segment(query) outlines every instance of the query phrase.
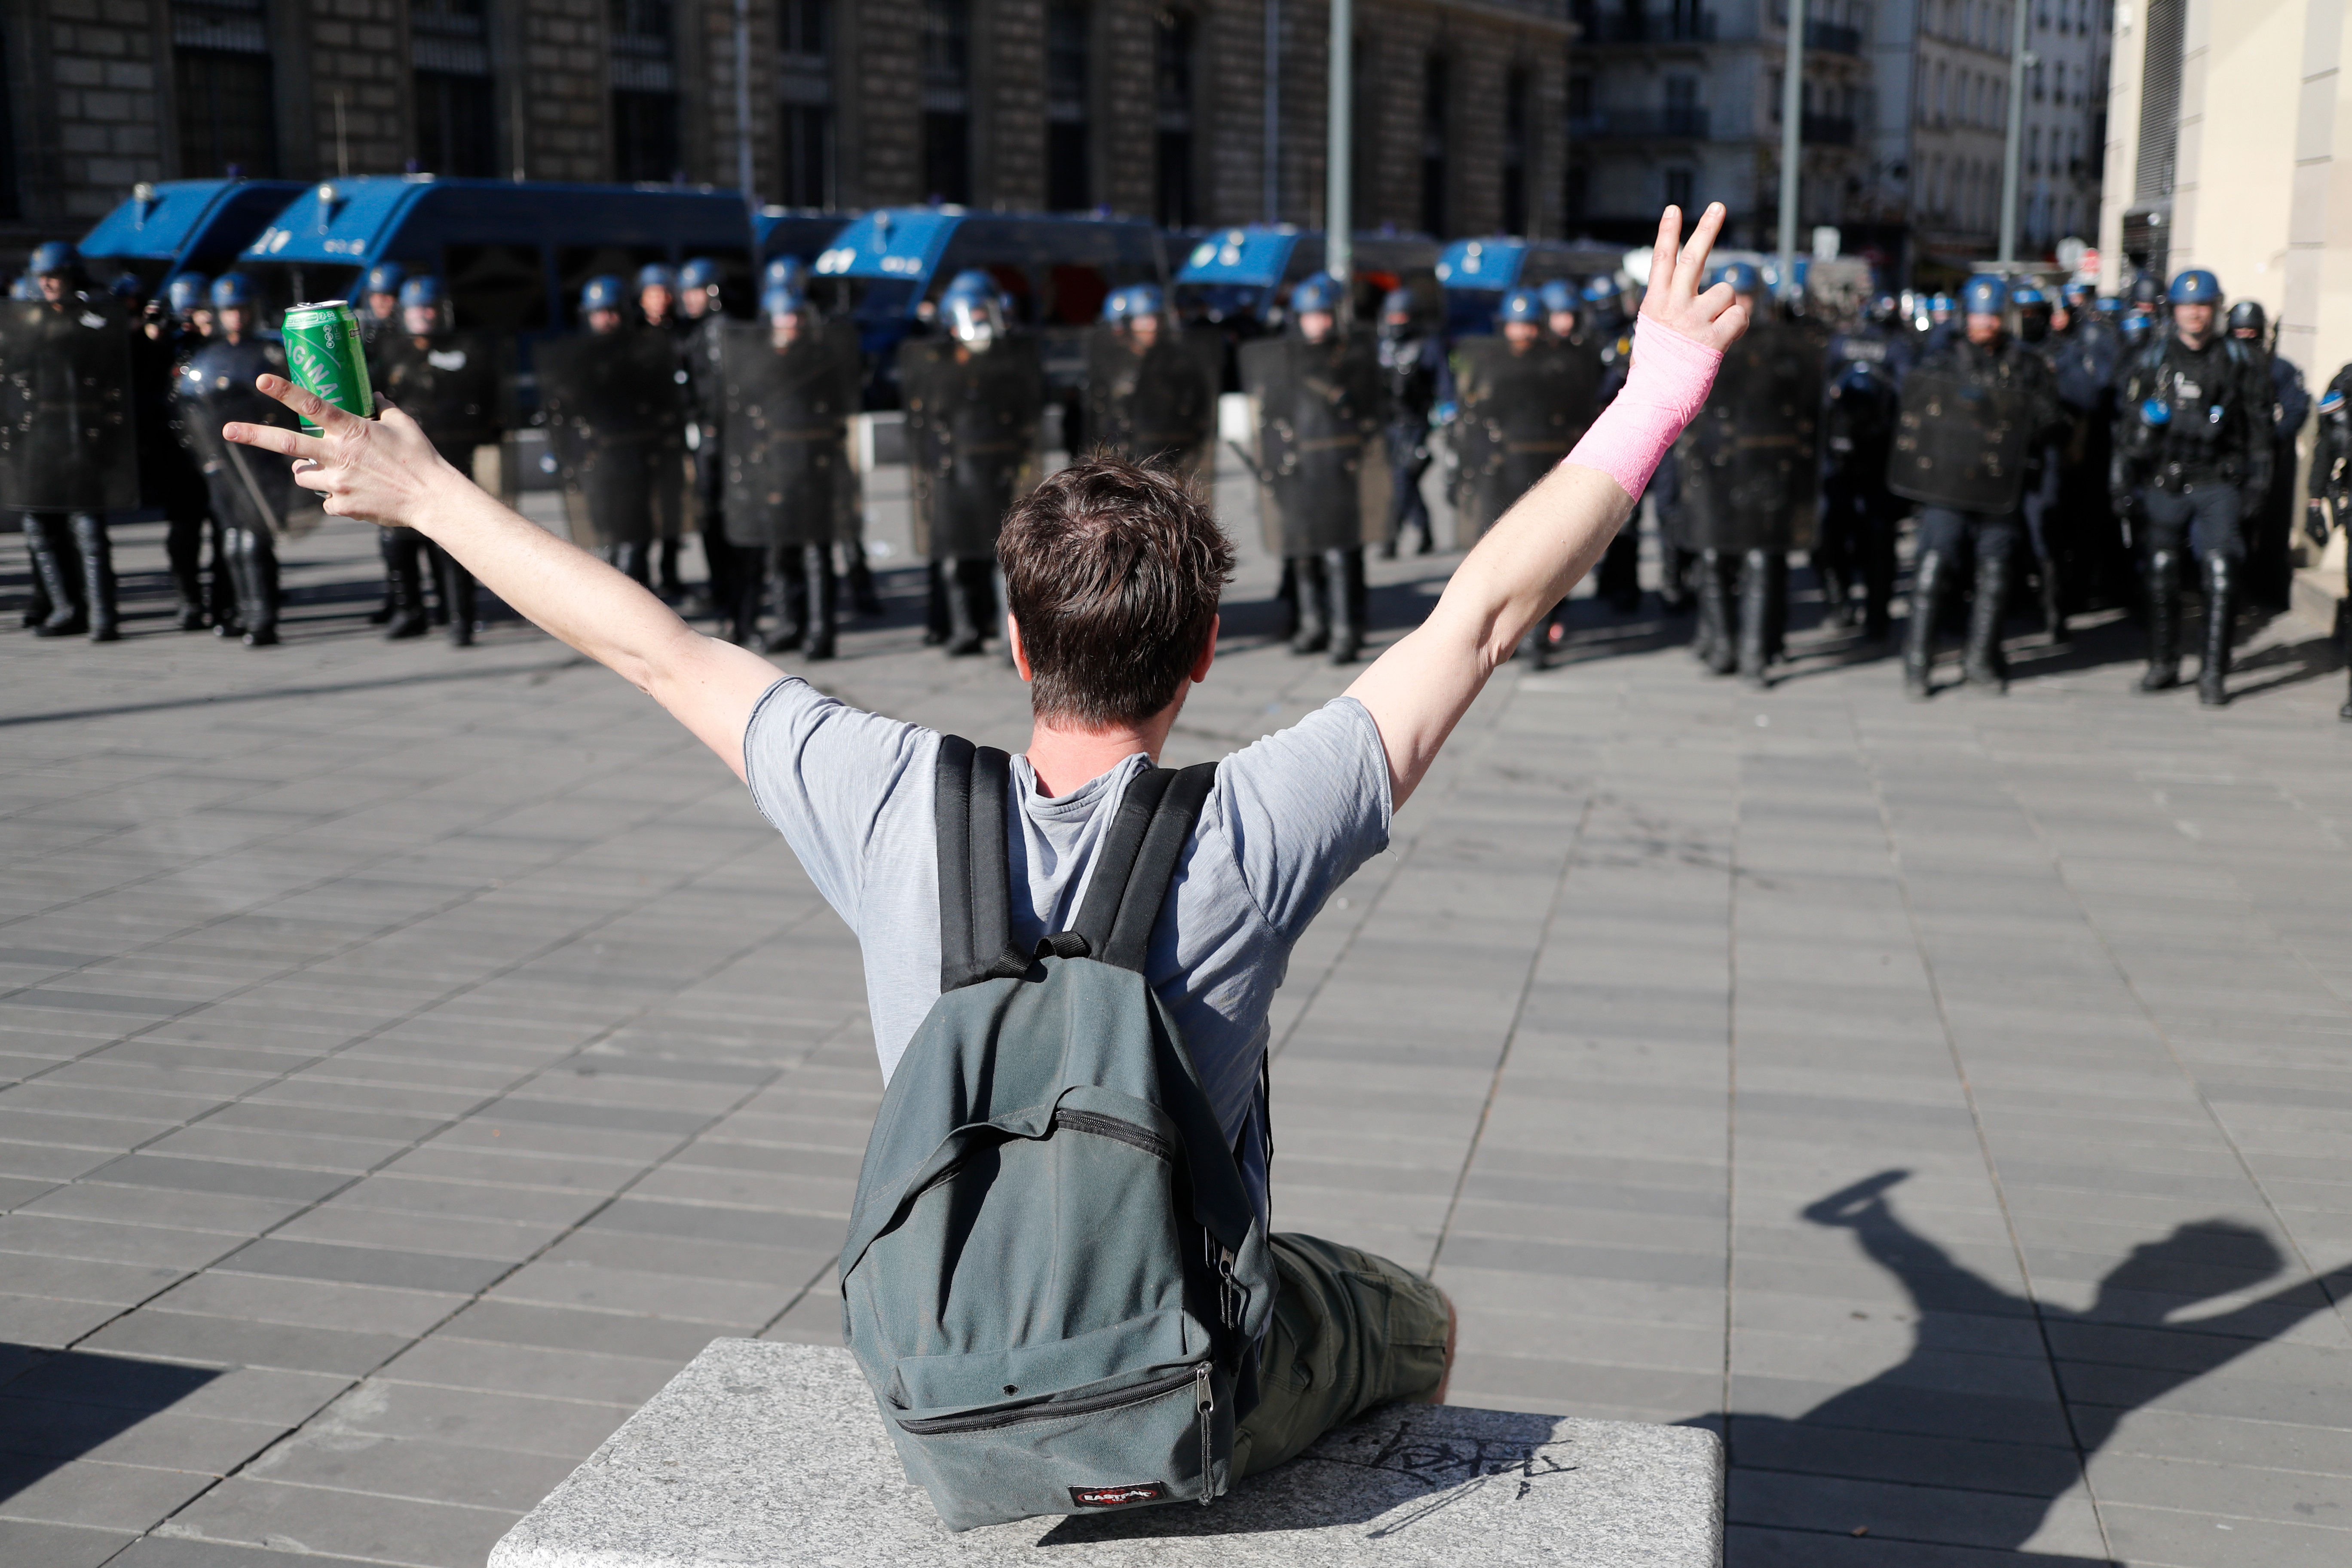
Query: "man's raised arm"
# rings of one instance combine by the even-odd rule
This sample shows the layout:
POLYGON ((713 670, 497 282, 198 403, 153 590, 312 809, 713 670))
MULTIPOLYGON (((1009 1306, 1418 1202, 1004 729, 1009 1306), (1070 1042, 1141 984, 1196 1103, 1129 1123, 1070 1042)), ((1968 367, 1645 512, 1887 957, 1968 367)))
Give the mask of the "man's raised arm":
POLYGON ((1669 206, 1662 217, 1626 385, 1568 458, 1517 501, 1482 539, 1456 570, 1427 621, 1386 651, 1349 689, 1372 714, 1388 754, 1394 804, 1402 805, 1493 671, 1509 658, 1523 636, 1598 562, 1669 445, 1703 405, 1723 352, 1746 331, 1747 312, 1726 284, 1700 292, 1707 257, 1727 214, 1717 203, 1705 212, 1686 245, 1680 244, 1681 213, 1669 206))
POLYGON ((226 437, 298 459, 294 482, 322 494, 326 511, 393 527, 414 527, 457 560, 505 603, 553 636, 646 690, 741 776, 743 736, 752 708, 780 672, 758 654, 697 634, 646 588, 584 551, 557 539, 492 499, 437 456, 415 421, 393 407, 373 421, 355 418, 277 376, 263 376, 259 388, 320 426, 316 437, 266 425, 229 424, 226 437))

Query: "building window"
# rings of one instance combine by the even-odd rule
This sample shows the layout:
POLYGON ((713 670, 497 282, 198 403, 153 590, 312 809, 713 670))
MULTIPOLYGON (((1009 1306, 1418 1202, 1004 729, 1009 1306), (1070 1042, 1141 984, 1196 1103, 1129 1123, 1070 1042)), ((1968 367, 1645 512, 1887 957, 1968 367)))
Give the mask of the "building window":
POLYGON ((972 7, 970 0, 924 0, 921 53, 924 129, 924 179, 929 197, 942 203, 965 204, 971 200, 972 182, 971 139, 971 55, 972 7))
POLYGON ((274 176, 277 171, 273 76, 261 0, 200 0, 173 6, 175 88, 178 104, 181 172, 184 177, 205 178, 237 173, 254 176, 274 176))
POLYGON ((1045 17, 1046 136, 1047 207, 1055 211, 1083 211, 1093 206, 1087 92, 1091 75, 1090 13, 1085 0, 1050 0, 1045 17))
POLYGON ((682 179, 679 111, 670 0, 610 0, 610 44, 613 148, 615 177, 623 182, 662 182, 682 179))
POLYGON ((1433 53, 1425 59, 1423 110, 1422 162, 1422 227, 1429 236, 1441 237, 1447 233, 1447 198, 1450 63, 1444 56, 1433 53))
POLYGON ((411 0, 410 14, 419 167, 440 174, 486 178, 497 173, 495 93, 487 43, 487 0, 411 0))
POLYGON ((5 29, 0 29, 0 220, 16 219, 22 216, 21 199, 17 181, 14 141, 14 100, 8 67, 9 56, 5 29))
POLYGON ((1197 18, 1187 11, 1162 11, 1156 24, 1154 56, 1156 132, 1155 162, 1160 222, 1169 228, 1187 228, 1200 222, 1196 180, 1195 122, 1198 73, 1197 18))
POLYGON ((1695 205, 1696 172, 1688 167, 1674 167, 1664 171, 1664 203, 1679 207, 1687 221, 1695 205))
POLYGON ((831 50, 832 0, 782 0, 779 14, 779 99, 781 202, 791 206, 830 208, 836 200, 835 135, 831 50))
POLYGON ((1503 134, 1503 228, 1506 233, 1524 236, 1530 232, 1528 168, 1531 123, 1532 76, 1523 68, 1512 70, 1506 79, 1503 134))

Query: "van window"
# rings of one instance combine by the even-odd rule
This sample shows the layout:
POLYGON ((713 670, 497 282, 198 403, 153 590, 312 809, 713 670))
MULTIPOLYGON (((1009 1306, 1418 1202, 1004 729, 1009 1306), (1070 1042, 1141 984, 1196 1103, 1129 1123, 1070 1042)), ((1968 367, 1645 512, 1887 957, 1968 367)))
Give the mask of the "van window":
POLYGON ((443 273, 458 323, 467 330, 503 333, 538 332, 549 327, 549 310, 542 253, 538 247, 520 245, 450 245, 444 250, 443 273))
POLYGON ((1092 323, 1099 318, 1102 304, 1110 289, 1102 273, 1095 268, 1078 265, 1056 265, 1050 268, 1046 318, 1051 321, 1073 325, 1092 323))

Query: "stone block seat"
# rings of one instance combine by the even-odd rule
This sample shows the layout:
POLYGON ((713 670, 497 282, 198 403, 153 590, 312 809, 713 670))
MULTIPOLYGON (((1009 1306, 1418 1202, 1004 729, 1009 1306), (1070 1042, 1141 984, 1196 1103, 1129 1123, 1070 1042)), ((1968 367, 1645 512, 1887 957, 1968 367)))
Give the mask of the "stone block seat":
POLYGON ((1715 1434, 1698 1429, 1415 1405, 1387 1406, 1328 1435, 1294 1462, 1245 1480, 1211 1506, 1184 1502, 1071 1519, 1039 1518, 953 1534, 905 1475, 850 1352, 842 1349, 724 1338, 710 1344, 495 1547, 488 1568, 900 1568, 1052 1563, 1066 1568, 1385 1568, 1575 1563, 1580 1568, 1714 1568, 1721 1562, 1723 1455, 1715 1434))

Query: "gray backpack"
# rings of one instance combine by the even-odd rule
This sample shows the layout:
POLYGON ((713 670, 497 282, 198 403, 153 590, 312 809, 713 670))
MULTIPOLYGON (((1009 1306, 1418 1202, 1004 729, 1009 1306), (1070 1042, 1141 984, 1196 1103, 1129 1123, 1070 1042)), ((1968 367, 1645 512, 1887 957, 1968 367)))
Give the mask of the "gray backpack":
POLYGON ((1173 1019, 1143 976, 1150 931, 1213 779, 1214 764, 1141 772, 1118 805, 1075 927, 1023 952, 1013 946, 1007 860, 1010 758, 953 736, 942 737, 936 780, 943 991, 898 1064, 869 1139, 840 1268, 845 1330, 905 1465, 950 1529, 1185 1500, 1206 1503, 1226 1489, 1234 1423, 1257 1403, 1255 1346, 1269 1320, 1276 1281, 1266 1237, 1173 1019))

